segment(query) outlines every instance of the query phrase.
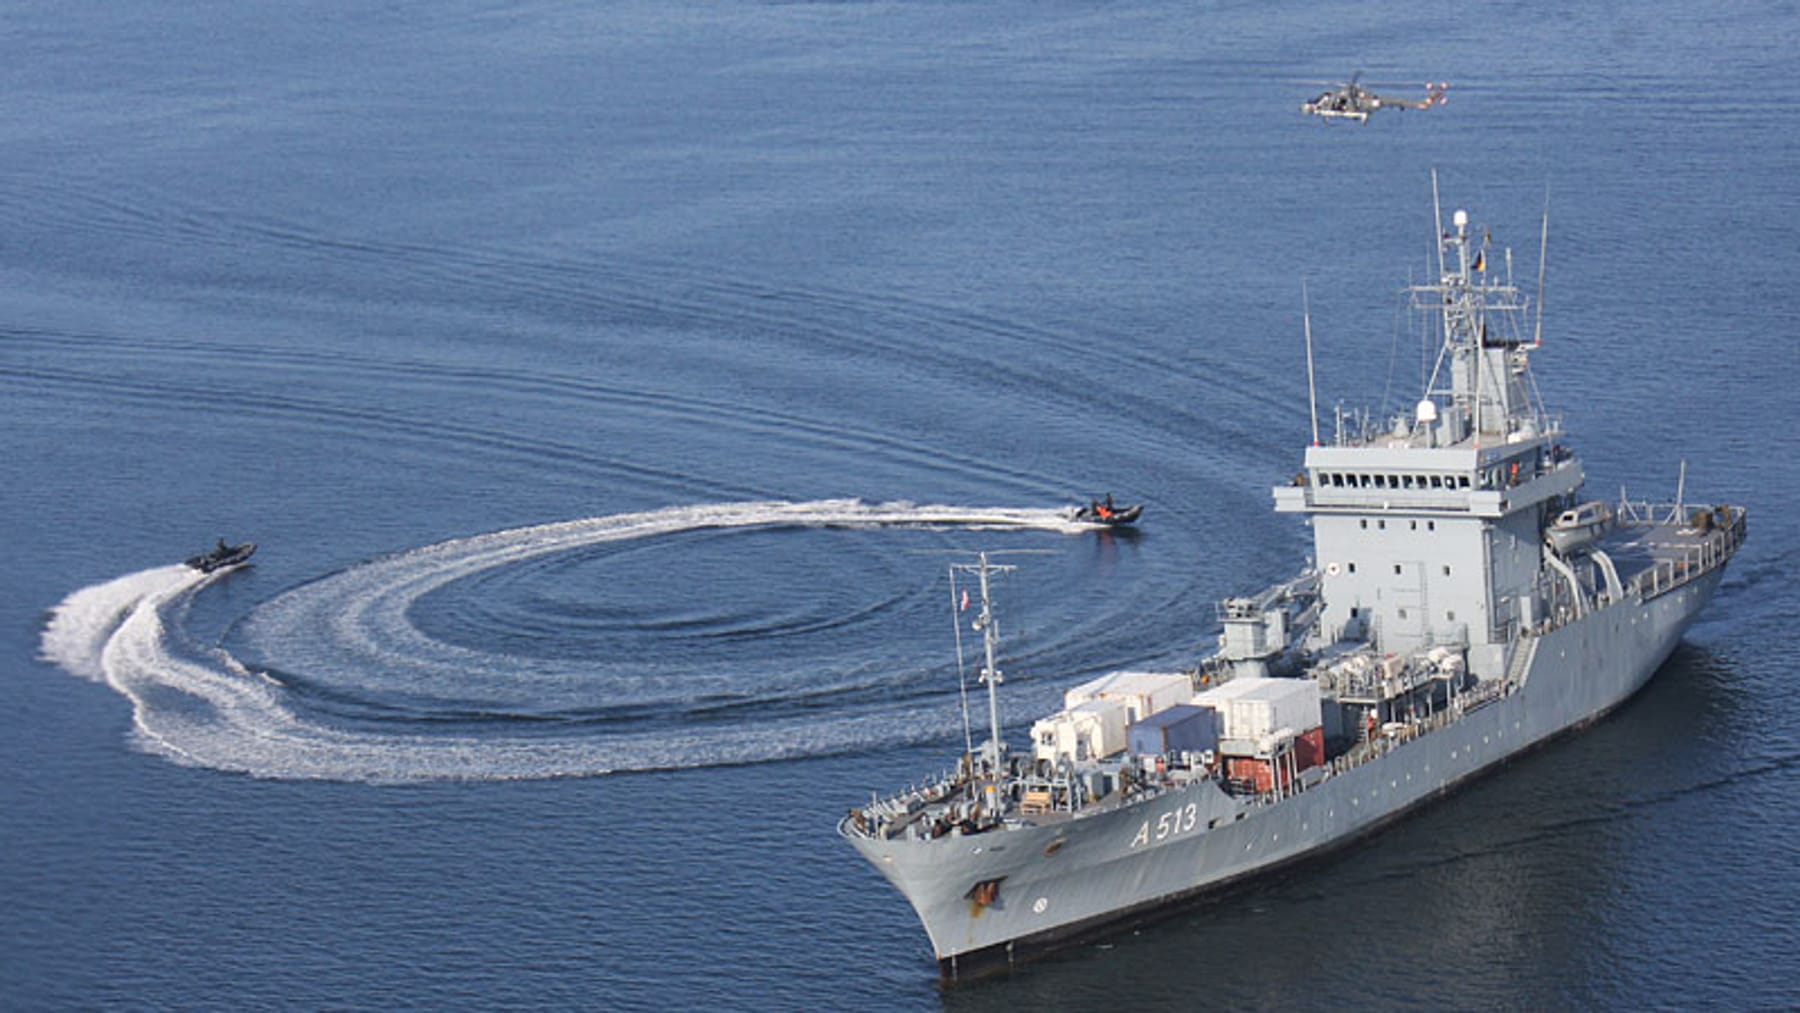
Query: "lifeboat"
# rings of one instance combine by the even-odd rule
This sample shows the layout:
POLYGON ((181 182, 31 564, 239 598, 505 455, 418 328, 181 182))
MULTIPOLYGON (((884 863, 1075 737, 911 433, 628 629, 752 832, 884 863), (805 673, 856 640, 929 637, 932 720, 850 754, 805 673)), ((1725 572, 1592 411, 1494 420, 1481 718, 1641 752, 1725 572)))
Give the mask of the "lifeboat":
POLYGON ((1545 538, 1559 555, 1564 555, 1589 545, 1612 526, 1613 516, 1609 507, 1601 501, 1591 501, 1564 511, 1555 519, 1546 531, 1545 538))

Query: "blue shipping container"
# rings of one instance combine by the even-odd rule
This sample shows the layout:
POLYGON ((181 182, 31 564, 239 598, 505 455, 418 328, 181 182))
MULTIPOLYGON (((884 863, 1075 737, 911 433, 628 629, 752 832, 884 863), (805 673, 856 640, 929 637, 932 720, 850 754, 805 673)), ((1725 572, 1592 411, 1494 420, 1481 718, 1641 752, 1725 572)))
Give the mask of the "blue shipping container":
POLYGON ((1141 755, 1180 752, 1198 752, 1215 748, 1218 736, 1216 712, 1210 708, 1191 705, 1178 705, 1149 716, 1128 728, 1128 749, 1133 754, 1141 755))

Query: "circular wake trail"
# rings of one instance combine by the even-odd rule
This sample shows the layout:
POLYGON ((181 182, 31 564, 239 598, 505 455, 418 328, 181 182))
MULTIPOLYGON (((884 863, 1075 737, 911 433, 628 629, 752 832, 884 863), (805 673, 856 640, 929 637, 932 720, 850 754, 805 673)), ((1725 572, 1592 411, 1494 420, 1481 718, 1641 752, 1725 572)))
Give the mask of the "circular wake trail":
MULTIPOLYGON (((76 591, 54 610, 41 639, 41 656, 76 675, 103 680, 133 703, 135 734, 143 748, 183 763, 271 778, 390 782, 448 779, 544 778, 777 760, 929 737, 950 726, 951 712, 909 704, 859 704, 852 713, 813 712, 763 719, 646 729, 584 726, 564 735, 495 731, 432 733, 384 728, 382 721, 342 722, 311 715, 282 680, 252 671, 221 648, 187 647, 179 625, 190 597, 217 577, 170 565, 76 591)), ((243 625, 248 639, 290 648, 325 665, 334 693, 410 691, 427 698, 433 685, 456 679, 463 698, 472 672, 506 684, 508 695, 528 694, 542 662, 446 644, 419 630, 407 614, 423 595, 473 574, 587 546, 704 530, 783 527, 1086 531, 1060 511, 864 503, 855 499, 797 503, 757 502, 685 506, 520 528, 448 541, 368 562, 297 588, 256 609, 243 625)), ((620 678, 621 693, 662 680, 620 678)), ((303 668, 294 678, 313 679, 303 668)))

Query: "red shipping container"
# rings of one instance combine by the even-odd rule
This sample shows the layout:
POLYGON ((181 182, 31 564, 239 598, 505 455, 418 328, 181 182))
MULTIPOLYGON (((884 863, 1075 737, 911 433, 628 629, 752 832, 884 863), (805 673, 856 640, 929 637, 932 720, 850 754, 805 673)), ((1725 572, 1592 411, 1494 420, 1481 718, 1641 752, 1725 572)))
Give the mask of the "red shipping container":
MULTIPOLYGON (((1270 762, 1266 760, 1242 757, 1229 757, 1228 762, 1228 777, 1235 780, 1250 782, 1257 792, 1266 792, 1272 790, 1275 778, 1271 770, 1270 762)), ((1282 788, 1290 787, 1292 779, 1284 762, 1278 768, 1282 788)))
POLYGON ((1324 763, 1325 755, 1322 727, 1315 727, 1295 739, 1294 750, 1297 769, 1304 770, 1319 766, 1324 763))
POLYGON ((1227 775, 1230 779, 1251 782, 1257 792, 1271 791, 1278 775, 1282 788, 1291 786, 1294 773, 1322 765, 1324 761, 1324 744, 1322 727, 1312 729, 1293 740, 1291 765, 1286 757, 1276 760, 1272 774, 1270 761, 1250 757, 1232 756, 1225 757, 1227 775))

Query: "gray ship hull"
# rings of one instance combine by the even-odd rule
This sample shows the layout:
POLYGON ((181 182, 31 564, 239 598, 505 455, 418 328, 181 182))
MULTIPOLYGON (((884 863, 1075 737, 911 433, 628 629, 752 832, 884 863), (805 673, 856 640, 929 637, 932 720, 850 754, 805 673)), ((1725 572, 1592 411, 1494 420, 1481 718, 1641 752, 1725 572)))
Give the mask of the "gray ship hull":
POLYGON ((1520 643, 1517 689, 1470 710, 1428 734, 1404 741, 1358 766, 1337 770, 1305 791, 1272 803, 1227 796, 1215 782, 1205 781, 1132 805, 1045 825, 1013 827, 981 834, 887 840, 849 834, 851 842, 914 904, 946 976, 960 976, 1066 943, 1340 846, 1544 740, 1601 716, 1634 694, 1664 662, 1719 583, 1722 567, 1652 599, 1622 601, 1520 643), (976 900, 975 884, 995 881, 999 884, 985 904, 976 900))

